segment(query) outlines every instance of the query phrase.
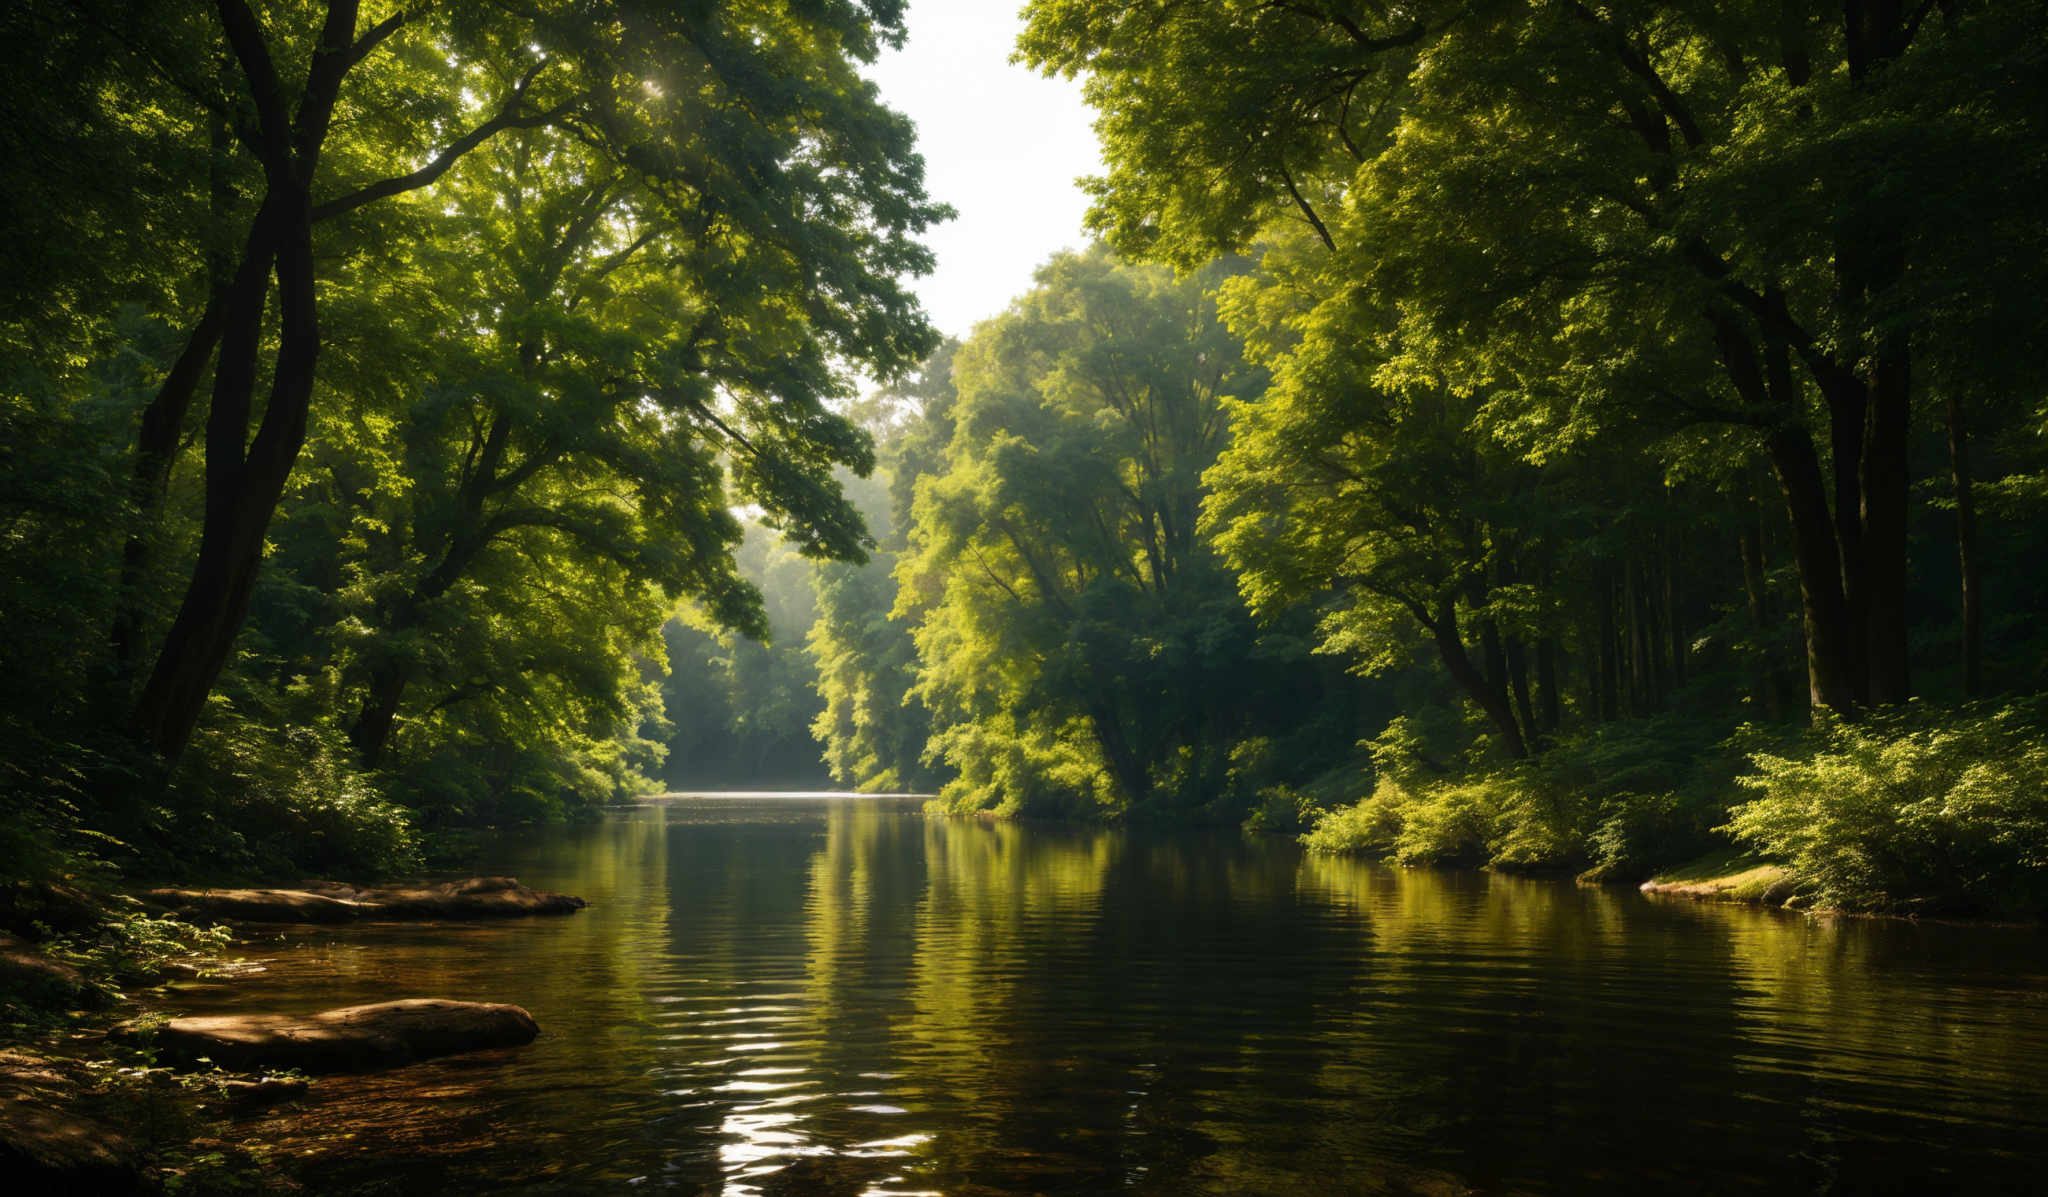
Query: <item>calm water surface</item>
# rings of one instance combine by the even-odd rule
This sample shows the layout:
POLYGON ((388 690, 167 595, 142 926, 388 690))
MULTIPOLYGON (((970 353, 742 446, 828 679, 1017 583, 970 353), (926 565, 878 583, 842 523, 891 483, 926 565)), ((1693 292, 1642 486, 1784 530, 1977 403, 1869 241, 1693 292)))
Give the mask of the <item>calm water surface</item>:
POLYGON ((266 973, 184 992, 185 1010, 310 1009, 413 995, 499 1000, 527 1006, 544 1030, 535 1044, 372 1076, 321 1080, 304 1107, 238 1123, 240 1139, 297 1155, 316 1192, 828 1194, 1930 1192, 2048 1191, 2048 959, 2040 931, 1802 917, 1482 874, 1392 870, 1236 836, 1080 830, 927 819, 891 800, 705 798, 658 802, 592 826, 524 834, 488 846, 478 865, 593 901, 575 917, 486 925, 383 925, 294 932, 244 945, 266 973))

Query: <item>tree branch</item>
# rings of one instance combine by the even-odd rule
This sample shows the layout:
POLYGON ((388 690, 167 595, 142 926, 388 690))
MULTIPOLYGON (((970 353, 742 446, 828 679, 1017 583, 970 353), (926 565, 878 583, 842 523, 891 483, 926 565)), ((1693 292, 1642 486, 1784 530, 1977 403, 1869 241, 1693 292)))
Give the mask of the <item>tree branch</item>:
POLYGON ((314 205, 311 218, 317 223, 341 215, 376 201, 430 185, 448 171, 457 161, 496 134, 507 129, 544 127, 560 119, 571 107, 567 103, 544 112, 521 116, 520 112, 527 90, 547 64, 544 60, 532 68, 516 87, 512 96, 496 115, 451 144, 425 166, 408 174, 384 179, 366 186, 353 193, 314 205))

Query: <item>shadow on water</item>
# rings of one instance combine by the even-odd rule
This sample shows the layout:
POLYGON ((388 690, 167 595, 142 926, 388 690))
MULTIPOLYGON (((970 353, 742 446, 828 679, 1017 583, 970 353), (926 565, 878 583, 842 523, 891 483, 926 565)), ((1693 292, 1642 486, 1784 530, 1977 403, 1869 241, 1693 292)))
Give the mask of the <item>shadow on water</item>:
POLYGON ((597 825, 504 838, 481 865, 593 899, 573 918, 477 926, 366 926, 289 935, 248 948, 269 970, 247 982, 188 990, 186 1009, 311 1008, 419 994, 515 1001, 534 1011, 544 1036, 523 1049, 320 1083, 306 1105, 245 1120, 236 1136, 301 1158, 315 1191, 854 1193, 1838 1192, 2030 1189, 2043 1162, 2040 1077, 2048 1074, 2048 968, 2039 931, 1805 918, 1484 874, 1398 871, 1235 836, 1023 826, 921 818, 907 802, 720 797, 666 799, 597 825))

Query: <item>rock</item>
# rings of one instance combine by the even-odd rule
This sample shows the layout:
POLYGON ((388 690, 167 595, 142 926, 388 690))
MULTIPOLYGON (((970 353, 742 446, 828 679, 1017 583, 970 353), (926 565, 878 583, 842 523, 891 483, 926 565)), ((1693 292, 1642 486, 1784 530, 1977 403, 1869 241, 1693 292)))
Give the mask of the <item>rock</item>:
POLYGON ((361 888, 337 881, 310 881, 295 889, 155 889, 144 894, 148 900, 192 917, 242 921, 333 924, 364 919, 420 920, 437 919, 466 919, 570 913, 587 905, 582 898, 530 889, 511 878, 497 877, 389 888, 361 888))
POLYGON ((165 888, 146 891, 142 896, 147 901, 193 918, 263 922, 333 924, 354 921, 365 913, 355 903, 301 890, 267 889, 188 889, 165 888))
POLYGON ((401 1065, 425 1058, 531 1042, 539 1027, 524 1009, 512 1005, 432 999, 414 999, 337 1009, 309 1015, 234 1015, 177 1018, 154 1029, 134 1022, 116 1029, 113 1037, 122 1042, 151 1044, 164 1062, 188 1066, 203 1058, 226 1070, 251 1071, 294 1068, 313 1073, 360 1071, 401 1065))
POLYGON ((222 1082, 220 1086, 223 1097, 231 1104, 239 1108, 252 1109, 303 1096, 309 1086, 308 1080, 295 1078, 265 1077, 257 1080, 233 1079, 222 1082))
POLYGON ((49 957, 36 947, 6 932, 0 932, 0 999, 13 999, 35 1005, 58 1005, 79 1000, 87 994, 86 982, 76 968, 49 957))
POLYGON ((119 1194, 139 1191, 142 1179, 139 1154, 122 1134, 72 1108, 77 1096, 75 1080, 59 1073, 56 1062, 17 1052, 0 1052, 0 1076, 7 1096, 0 1098, 0 1174, 10 1195, 48 1195, 119 1194))
POLYGON ((375 912, 367 917, 398 919, 461 919, 569 913, 587 906, 583 899, 563 894, 534 890, 509 877, 487 877, 409 887, 357 888, 335 881, 311 881, 303 884, 306 891, 358 904, 375 912))

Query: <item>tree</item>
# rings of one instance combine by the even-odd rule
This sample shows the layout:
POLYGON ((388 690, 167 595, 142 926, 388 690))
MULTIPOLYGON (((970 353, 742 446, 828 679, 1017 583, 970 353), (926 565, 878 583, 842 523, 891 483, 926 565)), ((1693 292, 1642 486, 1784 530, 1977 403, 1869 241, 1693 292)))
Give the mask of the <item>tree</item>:
MULTIPOLYGON (((762 410, 794 400, 762 421, 779 436, 831 443, 838 459, 860 462, 864 450, 843 431, 820 425, 814 395, 837 385, 822 364, 833 355, 889 372, 921 358, 930 336, 896 279, 929 263, 913 236, 942 211, 924 202, 908 124, 881 107, 854 67, 902 31, 895 5, 685 12, 622 0, 595 12, 583 6, 394 9, 372 20, 351 0, 262 20, 240 0, 220 0, 212 19, 235 64, 232 86, 195 90, 179 73, 170 42, 150 47, 166 65, 162 87, 197 94, 260 174, 236 252, 143 418, 142 463, 166 460, 209 364, 205 513, 197 558, 182 602, 134 706, 134 728, 164 758, 178 755, 242 625, 272 518, 305 442, 322 350, 320 262, 314 232, 373 219, 380 205, 431 184, 492 137, 511 129, 553 129, 613 169, 631 171, 665 221, 694 238, 714 269, 740 275, 787 317, 775 349, 788 366, 763 382, 762 410), (406 174, 378 177, 390 160, 424 163, 406 174)), ((776 489, 821 492, 829 485, 829 461, 769 453, 739 466, 743 487, 774 471, 776 489)), ((181 9, 172 26, 189 39, 206 19, 181 9)))
POLYGON ((933 755, 960 771, 943 796, 960 807, 1047 808, 1080 798, 1118 809, 1194 808, 1220 795, 1236 736, 1252 724, 1248 695, 1260 693, 1259 636, 1197 524, 1203 474, 1225 441, 1224 399, 1254 395, 1264 382, 1223 330, 1204 294, 1214 276, 1174 281, 1164 270, 1121 266, 1099 249, 1085 256, 1058 256, 1038 274, 1039 287, 977 333, 958 353, 946 473, 919 481, 909 551, 898 565, 898 614, 916 619, 920 669, 913 695, 934 713, 933 755))
POLYGON ((1794 534, 1812 702, 1841 709, 1907 697, 1906 553, 1910 416, 1925 388, 1912 363, 1931 346, 1966 334, 1979 313, 1954 301, 1975 286, 1988 245, 2039 243, 2041 218, 2014 205, 2042 176, 2040 14, 2020 6, 1916 5, 1860 0, 1840 6, 1450 4, 1391 7, 1334 2, 1094 5, 1075 0, 1036 0, 1023 48, 1043 68, 1087 73, 1111 167, 1093 217, 1121 249, 1191 262, 1244 246, 1260 229, 1294 221, 1326 248, 1325 295, 1354 289, 1395 325, 1386 356, 1400 374, 1437 379, 1553 446, 1632 411, 1673 411, 1745 428, 1771 463, 1794 534))

